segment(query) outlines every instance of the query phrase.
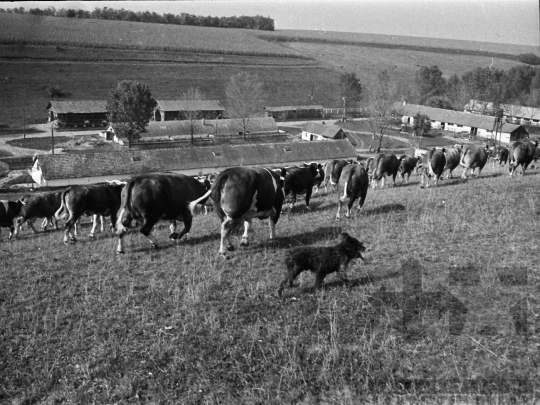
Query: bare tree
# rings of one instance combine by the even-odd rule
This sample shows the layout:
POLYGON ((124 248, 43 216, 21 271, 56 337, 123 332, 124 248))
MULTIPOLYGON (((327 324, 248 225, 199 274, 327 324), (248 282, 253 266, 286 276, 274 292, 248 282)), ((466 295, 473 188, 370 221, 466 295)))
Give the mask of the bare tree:
POLYGON ((231 76, 225 90, 227 98, 228 110, 234 114, 234 118, 242 128, 244 139, 246 139, 249 126, 249 119, 258 112, 260 101, 263 97, 262 89, 263 85, 259 80, 257 75, 242 71, 235 75, 231 76))
POLYGON ((398 98, 398 89, 396 84, 390 77, 387 71, 385 70, 378 73, 377 79, 372 87, 368 89, 368 102, 367 107, 370 117, 369 122, 374 138, 379 139, 377 151, 380 151, 383 139, 392 121, 393 105, 398 98))
POLYGON ((204 100, 204 96, 202 92, 197 88, 190 87, 186 92, 182 93, 180 98, 183 103, 182 104, 183 108, 181 109, 180 113, 183 117, 189 124, 190 133, 191 137, 191 143, 194 143, 194 134, 197 122, 202 119, 203 114, 201 101, 204 100))

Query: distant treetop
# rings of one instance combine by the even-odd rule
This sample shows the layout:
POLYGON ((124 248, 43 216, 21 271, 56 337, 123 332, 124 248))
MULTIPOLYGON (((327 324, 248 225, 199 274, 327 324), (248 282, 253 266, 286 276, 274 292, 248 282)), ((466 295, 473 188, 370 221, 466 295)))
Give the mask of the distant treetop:
POLYGON ((128 21, 150 23, 198 26, 222 28, 236 28, 274 31, 274 20, 268 17, 263 17, 259 15, 253 16, 211 17, 213 16, 199 16, 186 13, 182 13, 178 15, 167 13, 161 15, 154 12, 144 11, 145 12, 120 9, 114 9, 106 7, 101 8, 97 7, 92 11, 69 9, 50 7, 44 9, 36 8, 32 8, 28 10, 22 7, 7 9, 0 8, 0 12, 8 13, 27 14, 59 17, 63 17, 85 19, 98 19, 128 21))

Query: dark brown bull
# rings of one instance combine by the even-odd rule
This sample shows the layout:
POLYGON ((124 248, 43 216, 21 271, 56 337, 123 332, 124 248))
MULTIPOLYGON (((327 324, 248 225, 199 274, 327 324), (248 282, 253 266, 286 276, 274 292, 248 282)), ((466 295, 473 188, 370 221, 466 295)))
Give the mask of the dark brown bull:
POLYGON ((342 171, 344 167, 348 164, 352 164, 354 162, 351 160, 333 160, 326 163, 324 167, 325 176, 324 181, 324 185, 326 193, 328 193, 328 184, 332 185, 332 191, 335 191, 337 183, 339 180, 342 171))
POLYGON ((348 219, 350 217, 351 209, 355 201, 359 199, 357 211, 360 211, 365 201, 365 200, 369 186, 369 179, 367 171, 362 165, 353 164, 349 164, 342 170, 337 189, 338 191, 338 207, 336 216, 336 220, 340 220, 340 214, 342 203, 348 200, 347 211, 345 215, 348 219))
POLYGON ((479 177, 487 161, 488 157, 488 153, 485 147, 474 145, 468 145, 464 147, 461 156, 460 166, 463 166, 462 179, 466 179, 469 168, 471 171, 471 177, 474 173, 475 169, 478 169, 478 173, 477 177, 479 177))
POLYGON ((445 151, 446 164, 444 168, 444 171, 448 170, 447 179, 453 178, 452 172, 459 166, 461 159, 461 154, 463 150, 463 145, 458 143, 455 147, 447 149, 445 151))
MULTIPOLYGON (((67 214, 67 220, 64 226, 64 243, 68 244, 71 239, 72 243, 77 241, 72 229, 76 223, 83 214, 90 215, 102 215, 111 217, 111 225, 116 223, 118 209, 120 208, 122 184, 97 184, 95 185, 74 185, 63 191, 61 197, 61 205, 55 215, 56 219, 60 219, 64 213, 67 214)), ((93 238, 97 222, 94 218, 92 229, 88 237, 93 238)))
POLYGON ((297 167, 287 168, 284 183, 284 188, 285 196, 291 195, 291 211, 297 200, 297 195, 305 194, 306 209, 310 209, 309 205, 315 179, 317 177, 320 166, 319 164, 313 162, 308 165, 304 164, 304 167, 297 167))
POLYGON ((22 205, 21 216, 17 221, 17 226, 15 232, 16 237, 22 225, 26 222, 30 228, 34 233, 38 233, 33 224, 37 218, 45 219, 41 227, 41 231, 47 230, 45 229, 50 218, 51 226, 54 222, 55 229, 58 229, 58 223, 55 214, 61 206, 62 192, 52 192, 21 197, 22 205))
POLYGON ((442 177, 446 164, 445 149, 439 150, 434 148, 429 150, 426 154, 422 155, 422 165, 421 172, 422 176, 421 183, 422 188, 424 185, 425 178, 427 175, 427 179, 425 187, 429 187, 431 179, 434 178, 436 187, 438 183, 438 180, 442 177))
POLYGON ((399 168, 399 173, 402 178, 402 182, 404 181, 409 182, 410 175, 416 168, 418 163, 421 159, 421 157, 416 157, 408 155, 403 155, 400 157, 401 161, 399 168))
MULTIPOLYGON (((164 173, 155 173, 153 174, 141 175, 131 178, 122 190, 120 210, 117 223, 117 232, 118 240, 117 253, 124 254, 123 238, 133 219, 141 224, 140 231, 150 242, 153 248, 158 249, 157 241, 151 233, 154 226, 159 220, 171 220, 169 239, 177 240, 181 238, 191 230, 193 216, 188 203, 202 196, 208 189, 208 184, 202 183, 196 179, 182 174, 164 173), (184 227, 180 233, 176 233, 176 220, 183 221, 184 227)), ((201 205, 206 202, 207 197, 200 200, 201 205)))
POLYGON ((392 177, 394 187, 395 185, 395 179, 399 170, 401 162, 402 157, 398 158, 393 154, 379 154, 375 159, 373 165, 374 168, 372 174, 372 188, 375 189, 380 181, 382 180, 381 188, 384 188, 385 178, 387 175, 392 177))
POLYGON ((264 168, 233 167, 225 170, 220 173, 209 191, 199 198, 190 203, 190 208, 193 212, 194 206, 210 196, 214 201, 216 213, 221 221, 221 240, 219 252, 223 257, 227 257, 227 251, 233 251, 234 248, 229 239, 230 233, 237 229, 244 223, 244 232, 241 242, 241 246, 249 246, 249 229, 253 218, 269 219, 270 233, 270 239, 275 238, 275 227, 279 219, 285 196, 283 189, 283 177, 285 173, 283 168, 280 173, 264 168))

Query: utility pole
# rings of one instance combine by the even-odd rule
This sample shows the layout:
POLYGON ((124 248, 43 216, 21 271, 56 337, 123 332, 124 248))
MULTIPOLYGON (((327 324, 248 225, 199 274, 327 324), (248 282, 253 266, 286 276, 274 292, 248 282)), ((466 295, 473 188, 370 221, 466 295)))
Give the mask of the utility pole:
POLYGON ((55 124, 51 123, 51 139, 52 151, 53 156, 54 154, 54 125, 55 124))
POLYGON ((23 139, 26 139, 25 126, 25 113, 26 95, 26 90, 24 90, 23 93, 23 139))
POLYGON ((344 108, 342 121, 345 122, 346 114, 346 97, 342 97, 344 108))

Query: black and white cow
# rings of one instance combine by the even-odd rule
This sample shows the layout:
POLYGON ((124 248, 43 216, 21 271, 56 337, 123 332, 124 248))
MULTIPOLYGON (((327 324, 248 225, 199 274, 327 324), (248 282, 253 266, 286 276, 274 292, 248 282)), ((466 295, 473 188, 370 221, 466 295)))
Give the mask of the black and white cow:
POLYGON ((14 234, 16 225, 16 219, 20 214, 23 203, 19 200, 15 201, 5 200, 0 200, 0 242, 1 240, 1 227, 9 228, 10 232, 8 239, 11 240, 14 234))
MULTIPOLYGON (((65 214, 67 215, 67 220, 64 226, 64 243, 68 244, 71 239, 72 243, 77 241, 72 229, 83 214, 90 215, 97 215, 110 216, 112 227, 116 222, 118 209, 120 208, 121 196, 121 192, 123 188, 123 184, 97 184, 93 185, 74 185, 63 191, 61 195, 61 205, 55 215, 58 220, 65 214)), ((93 225, 89 237, 93 239, 97 224, 97 218, 94 218, 93 225)))
POLYGON ((196 204, 211 196, 214 202, 216 212, 221 222, 221 240, 219 252, 223 257, 227 257, 227 251, 233 251, 234 248, 229 239, 230 234, 244 224, 244 233, 241 240, 241 246, 249 246, 249 231, 252 218, 269 219, 270 233, 270 239, 275 238, 275 228, 280 216, 282 207, 285 197, 283 189, 283 178, 286 174, 284 168, 278 173, 272 170, 264 168, 232 167, 221 172, 216 179, 211 190, 189 204, 192 212, 196 204))
POLYGON ((452 172, 459 166, 461 159, 461 154, 463 150, 463 144, 457 144, 452 148, 445 149, 446 164, 444 168, 444 171, 448 170, 447 179, 453 178, 452 172))
POLYGON ((343 168, 337 187, 338 193, 338 207, 336 216, 336 220, 340 221, 341 204, 348 200, 347 211, 345 215, 348 219, 350 216, 351 208, 356 200, 359 199, 357 211, 361 209, 365 200, 369 186, 369 179, 367 171, 362 165, 354 164, 349 164, 343 168))
MULTIPOLYGON (((150 242, 153 248, 159 249, 157 241, 151 233, 154 226, 160 220, 171 220, 169 239, 177 240, 188 234, 191 228, 193 217, 189 202, 199 198, 209 189, 209 183, 201 182, 195 178, 181 174, 167 173, 155 173, 136 176, 129 180, 122 191, 120 209, 116 225, 118 240, 117 253, 124 253, 123 239, 133 219, 141 224, 140 231, 150 242), (176 233, 176 220, 182 221, 184 225, 183 231, 176 233)), ((200 200, 200 204, 204 204, 209 196, 200 200)))
POLYGON ((61 201, 62 191, 57 192, 52 192, 21 197, 21 201, 23 205, 21 211, 21 216, 17 221, 17 226, 15 232, 15 236, 17 236, 23 223, 27 223, 33 233, 38 233, 33 224, 39 218, 44 219, 41 227, 41 231, 45 231, 49 220, 54 227, 58 230, 58 223, 55 214, 61 206, 61 201))
POLYGON ((398 158, 393 154, 378 154, 371 165, 372 169, 372 187, 374 190, 382 179, 382 184, 381 188, 384 188, 385 178, 387 175, 392 177, 394 187, 395 185, 395 179, 399 170, 401 162, 402 157, 398 158))
POLYGON ((328 185, 330 184, 332 187, 332 191, 335 191, 337 183, 339 180, 342 171, 344 167, 348 164, 352 164, 354 162, 351 160, 333 160, 326 163, 324 167, 325 176, 324 181, 324 185, 326 193, 328 193, 328 185))
POLYGON ((425 187, 429 187, 431 179, 434 178, 436 187, 438 183, 438 180, 442 177, 446 163, 445 150, 444 148, 440 150, 435 148, 433 148, 426 153, 422 155, 422 168, 420 169, 422 177, 421 180, 421 186, 424 187, 425 179, 427 175, 427 179, 425 187))
POLYGON ((409 155, 402 155, 400 158, 401 160, 399 168, 399 173, 402 178, 402 182, 404 181, 409 182, 410 175, 416 168, 419 161, 421 161, 421 157, 417 157, 409 155))

